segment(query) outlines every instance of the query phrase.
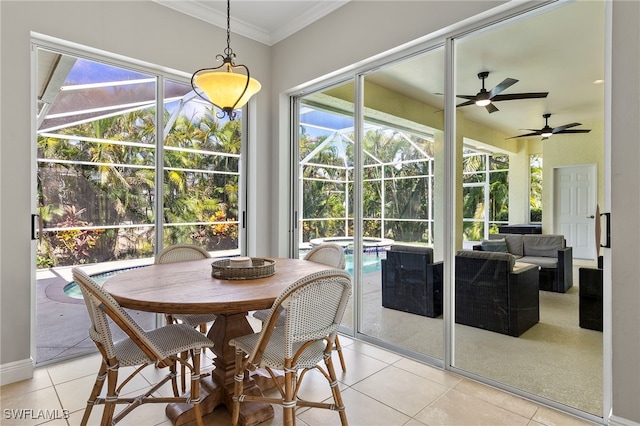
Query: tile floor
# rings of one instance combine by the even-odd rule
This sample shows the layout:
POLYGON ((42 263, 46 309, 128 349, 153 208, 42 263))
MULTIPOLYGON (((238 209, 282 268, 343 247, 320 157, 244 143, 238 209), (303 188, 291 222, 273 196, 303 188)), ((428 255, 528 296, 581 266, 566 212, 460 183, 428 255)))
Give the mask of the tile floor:
MULTIPOLYGON (((367 425, 393 426, 450 425, 589 425, 586 421, 442 370, 426 365, 362 342, 340 337, 347 365, 347 373, 341 372, 336 355, 335 362, 349 421, 352 426, 367 425)), ((0 387, 1 424, 22 426, 44 424, 51 426, 79 424, 100 360, 97 354, 39 368, 32 379, 0 387), (14 418, 16 413, 22 413, 23 419, 14 418)), ((164 405, 148 404, 136 409, 118 424, 136 426, 171 425, 164 413, 164 405)), ((337 413, 319 409, 307 409, 297 414, 297 425, 307 426, 340 424, 337 413)), ((218 407, 215 411, 204 418, 205 425, 230 425, 230 416, 223 407, 218 407)), ((275 406, 275 419, 261 424, 265 426, 281 424, 280 410, 275 406)), ((305 379, 308 384, 315 383, 327 392, 326 397, 330 395, 326 382, 316 382, 312 376, 305 379)), ((90 424, 98 424, 102 407, 96 407, 90 419, 90 424)), ((153 380, 154 369, 149 367, 143 375, 146 380, 153 380)), ((140 385, 132 382, 131 390, 140 385)))

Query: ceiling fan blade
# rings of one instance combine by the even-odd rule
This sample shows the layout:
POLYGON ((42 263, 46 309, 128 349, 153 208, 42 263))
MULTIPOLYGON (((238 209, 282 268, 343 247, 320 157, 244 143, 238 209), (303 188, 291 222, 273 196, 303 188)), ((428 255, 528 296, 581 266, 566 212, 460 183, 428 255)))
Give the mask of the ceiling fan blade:
POLYGON ((539 131, 534 131, 534 132, 526 134, 516 136, 508 138, 506 139, 511 139, 525 137, 537 136, 541 134, 541 132, 539 131))
POLYGON ((466 102, 465 102, 457 105, 457 107, 467 106, 470 105, 474 105, 475 103, 475 101, 471 100, 466 102))
POLYGON ((544 98, 548 96, 548 92, 532 92, 528 93, 522 93, 510 94, 498 95, 492 98, 492 102, 508 100, 528 99, 537 98, 544 98))
POLYGON ((499 111, 499 109, 492 103, 489 104, 485 106, 485 107, 488 112, 491 113, 499 111))
POLYGON ((574 127, 581 125, 581 123, 571 123, 561 126, 560 126, 553 128, 553 133, 557 133, 569 128, 574 127))
POLYGON ((489 98, 491 99, 503 91, 519 81, 519 80, 514 79, 510 78, 507 78, 504 80, 498 85, 492 89, 489 93, 489 98))
MULTIPOLYGON (((469 100, 475 100, 476 96, 477 95, 456 95, 456 97, 469 100)), ((444 93, 436 92, 438 93, 434 93, 434 94, 444 96, 444 93)))
POLYGON ((553 134, 558 134, 577 133, 588 133, 592 130, 588 129, 578 129, 574 130, 564 130, 557 132, 554 131, 553 134))

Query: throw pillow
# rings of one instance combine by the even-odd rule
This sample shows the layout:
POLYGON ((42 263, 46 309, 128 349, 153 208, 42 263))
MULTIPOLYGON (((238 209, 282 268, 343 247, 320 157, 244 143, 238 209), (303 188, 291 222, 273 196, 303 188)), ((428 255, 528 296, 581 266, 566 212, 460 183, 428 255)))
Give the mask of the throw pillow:
POLYGON ((505 239, 495 239, 491 240, 485 240, 481 241, 481 245, 482 251, 501 252, 505 253, 509 253, 507 245, 505 239))

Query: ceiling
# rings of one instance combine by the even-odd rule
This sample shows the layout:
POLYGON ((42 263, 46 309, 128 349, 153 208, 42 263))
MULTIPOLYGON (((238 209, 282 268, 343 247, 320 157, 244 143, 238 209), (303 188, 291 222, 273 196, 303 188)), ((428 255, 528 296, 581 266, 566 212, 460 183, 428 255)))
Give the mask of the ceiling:
MULTIPOLYGON (((518 79, 517 83, 505 90, 503 94, 530 92, 549 92, 548 98, 505 101, 494 103, 500 110, 490 114, 483 108, 473 105, 460 108, 466 119, 488 126, 510 137, 529 132, 523 129, 541 129, 545 123, 542 114, 551 113, 548 124, 553 127, 576 122, 580 123, 592 120, 601 121, 604 114, 604 85, 593 82, 604 79, 604 1, 579 0, 561 3, 555 7, 532 13, 469 35, 456 43, 456 65, 458 94, 475 95, 482 86, 477 74, 482 71, 490 71, 485 87, 489 90, 507 78, 518 79)), ((231 3, 231 31, 271 46, 345 4, 350 0, 318 0, 260 1, 238 0, 231 3)), ((370 81, 442 109, 444 86, 444 52, 441 48, 368 75, 370 81)), ((161 4, 226 29, 226 1, 185 0, 179 1, 153 0, 161 4)))

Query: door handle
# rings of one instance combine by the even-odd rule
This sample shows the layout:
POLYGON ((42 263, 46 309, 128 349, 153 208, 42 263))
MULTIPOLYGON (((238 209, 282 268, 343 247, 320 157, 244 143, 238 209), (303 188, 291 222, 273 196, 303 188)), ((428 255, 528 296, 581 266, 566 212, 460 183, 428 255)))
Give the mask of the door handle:
POLYGON ((593 215, 589 215, 591 216, 587 216, 587 218, 593 219, 596 217, 593 215))
POLYGON ((601 244, 601 247, 607 248, 611 248, 611 213, 602 213, 601 212, 600 217, 604 216, 606 220, 605 231, 605 245, 601 244))
POLYGON ((41 237, 42 221, 41 216, 37 214, 32 214, 31 217, 31 240, 37 240, 41 241, 41 237))

